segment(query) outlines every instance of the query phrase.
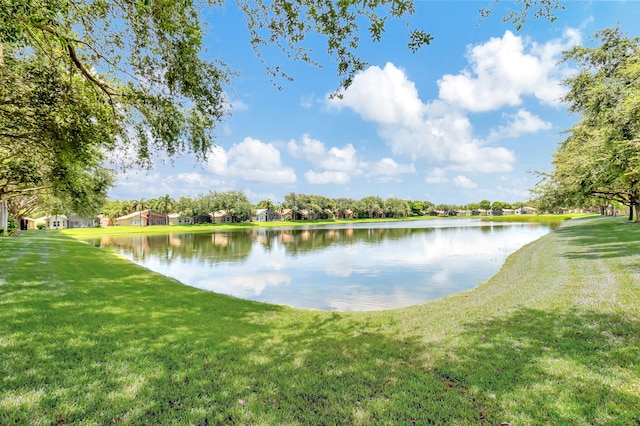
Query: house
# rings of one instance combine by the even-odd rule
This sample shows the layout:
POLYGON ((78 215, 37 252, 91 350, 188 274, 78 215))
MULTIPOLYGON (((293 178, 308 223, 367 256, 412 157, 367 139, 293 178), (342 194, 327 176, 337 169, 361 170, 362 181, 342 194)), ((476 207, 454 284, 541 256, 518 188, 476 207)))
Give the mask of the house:
POLYGON ((211 214, 200 214, 193 217, 193 223, 195 224, 212 223, 213 219, 211 214))
POLYGON ((308 210, 304 209, 299 211, 292 212, 292 216, 293 220, 297 221, 310 220, 312 219, 312 216, 308 210))
POLYGON ((354 213, 351 209, 348 209, 344 210, 337 210, 335 216, 336 219, 353 219, 354 217, 354 213))
POLYGON ((269 209, 257 209, 252 219, 253 221, 262 222, 278 221, 282 220, 282 216, 277 212, 273 210, 269 209))
POLYGON ((23 217, 20 221, 20 230, 32 230, 37 229, 39 223, 40 224, 44 224, 45 222, 45 218, 40 218, 36 219, 27 217, 23 217))
POLYGON ((61 214, 57 215, 47 216, 45 219, 46 229, 64 229, 68 228, 68 219, 66 215, 61 214))
POLYGON ((114 223, 119 226, 148 226, 167 225, 167 215, 151 210, 143 210, 119 217, 114 220, 114 223))
POLYGON ((94 228, 96 225, 96 218, 87 218, 81 217, 73 213, 68 219, 68 228, 94 228))
POLYGON ((112 219, 107 216, 103 214, 101 214, 97 216, 97 217, 100 227, 114 226, 114 222, 113 219, 112 219))
POLYGON ((486 216, 491 214, 491 212, 490 210, 480 209, 473 209, 471 213, 472 216, 486 216))
POLYGON ((194 222, 194 218, 190 216, 186 216, 179 213, 172 213, 168 214, 169 225, 180 225, 193 224, 194 222))
POLYGON ((515 210, 515 214, 534 214, 537 210, 536 208, 525 206, 523 206, 515 210))
POLYGON ((221 210, 211 213, 211 215, 213 219, 213 223, 228 223, 233 222, 233 219, 231 215, 225 210, 221 210))
POLYGON ((513 209, 503 208, 496 208, 498 209, 493 209, 491 212, 491 214, 496 216, 503 215, 509 215, 514 214, 514 210, 513 209))
POLYGON ((279 212, 281 217, 281 220, 285 221, 289 221, 293 220, 293 213, 291 209, 284 209, 279 212))

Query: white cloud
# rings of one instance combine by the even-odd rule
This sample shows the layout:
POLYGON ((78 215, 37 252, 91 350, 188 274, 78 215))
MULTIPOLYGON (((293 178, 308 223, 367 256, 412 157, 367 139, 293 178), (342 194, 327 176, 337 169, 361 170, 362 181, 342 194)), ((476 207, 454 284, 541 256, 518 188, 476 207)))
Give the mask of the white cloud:
POLYGON ((241 143, 235 145, 226 152, 219 147, 211 152, 207 163, 207 169, 212 173, 224 176, 238 177, 244 180, 274 183, 289 183, 297 181, 294 169, 282 167, 279 149, 269 143, 265 143, 247 136, 241 143))
POLYGON ((350 182, 350 177, 346 172, 331 171, 317 172, 309 170, 304 175, 307 181, 312 184, 344 184, 350 182))
MULTIPOLYGON (((523 108, 514 113, 504 113, 506 124, 493 129, 486 139, 476 137, 468 113, 493 110, 521 104, 525 96, 535 97, 541 103, 552 104, 558 101, 563 93, 560 83, 568 71, 567 67, 557 65, 561 52, 580 41, 580 32, 571 29, 565 31, 562 38, 539 45, 507 31, 501 38, 493 38, 485 43, 470 48, 467 55, 470 67, 456 75, 445 75, 439 82, 439 98, 425 103, 421 101, 415 85, 401 69, 390 63, 381 68, 373 66, 355 76, 353 84, 342 93, 342 98, 327 99, 328 104, 336 108, 349 107, 366 120, 373 121, 379 125, 378 132, 395 154, 410 158, 412 162, 424 161, 443 170, 486 173, 506 172, 512 170, 517 158, 512 150, 491 144, 499 140, 550 129, 552 125, 523 108)), ((321 149, 310 141, 297 148, 301 151, 311 152, 311 148, 317 148, 313 155, 317 156, 321 149)), ((426 182, 443 182, 444 175, 429 175, 426 182)))
POLYGON ((165 194, 169 194, 174 198, 182 196, 189 196, 196 192, 205 191, 211 187, 222 188, 227 187, 226 183, 221 181, 196 172, 184 173, 180 173, 176 175, 165 175, 158 172, 150 173, 139 170, 133 170, 119 174, 117 177, 116 185, 121 195, 128 199, 137 199, 141 197, 151 198, 160 196, 165 194))
POLYGON ((316 139, 311 138, 308 134, 304 134, 301 143, 299 144, 293 139, 288 142, 287 146, 290 154, 295 157, 299 158, 303 158, 313 162, 320 158, 324 158, 326 151, 324 143, 316 139))
POLYGON ((504 172, 511 171, 516 160, 514 152, 503 147, 498 147, 482 146, 477 140, 460 143, 452 147, 449 168, 453 170, 472 172, 487 173, 504 172))
POLYGON ((456 176, 453 180, 453 183, 458 187, 466 189, 472 189, 477 187, 478 185, 465 176, 459 175, 460 176, 456 176))
POLYGON ((413 164, 406 165, 400 164, 391 158, 383 158, 377 162, 372 164, 369 169, 369 174, 376 176, 393 176, 401 174, 416 173, 416 170, 413 164))
POLYGON ((502 38, 492 38, 486 43, 469 48, 467 57, 471 67, 456 75, 447 74, 438 81, 440 98, 469 111, 486 111, 495 110, 507 105, 516 106, 521 104, 523 96, 530 95, 547 104, 558 104, 564 92, 560 80, 566 75, 567 67, 558 66, 559 55, 563 51, 580 42, 580 35, 578 31, 571 29, 565 31, 562 40, 553 40, 541 46, 515 35, 510 31, 506 31, 502 38))
POLYGON ((359 169, 359 164, 356 158, 356 150, 350 143, 343 148, 332 147, 326 154, 326 158, 322 159, 320 163, 322 167, 328 170, 341 171, 355 171, 359 169))
POLYGON ((373 66, 355 76, 351 85, 347 90, 342 92, 342 98, 335 97, 328 100, 329 105, 337 108, 348 107, 360 114, 366 120, 386 124, 415 125, 421 121, 423 106, 414 83, 408 80, 404 72, 391 63, 387 63, 383 69, 373 66))
POLYGON ((442 183, 446 183, 450 180, 446 177, 446 170, 439 168, 435 168, 428 174, 425 180, 428 183, 435 184, 442 183))
POLYGON ((542 130, 551 130, 552 124, 543 120, 538 116, 531 113, 531 112, 521 109, 514 114, 504 114, 509 123, 505 126, 500 126, 496 129, 493 129, 487 139, 491 141, 506 138, 515 138, 521 135, 529 133, 535 133, 542 130))

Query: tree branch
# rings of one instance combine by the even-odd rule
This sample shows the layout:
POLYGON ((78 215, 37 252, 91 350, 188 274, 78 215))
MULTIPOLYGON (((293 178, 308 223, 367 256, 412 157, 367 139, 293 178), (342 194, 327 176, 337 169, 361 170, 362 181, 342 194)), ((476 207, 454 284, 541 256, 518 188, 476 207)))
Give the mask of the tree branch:
POLYGON ((55 36, 64 41, 72 61, 85 77, 96 85, 106 94, 110 96, 115 96, 119 93, 114 92, 108 85, 102 82, 92 75, 85 67, 79 59, 73 46, 72 41, 65 37, 60 35, 54 28, 48 25, 40 25, 38 28, 55 36))

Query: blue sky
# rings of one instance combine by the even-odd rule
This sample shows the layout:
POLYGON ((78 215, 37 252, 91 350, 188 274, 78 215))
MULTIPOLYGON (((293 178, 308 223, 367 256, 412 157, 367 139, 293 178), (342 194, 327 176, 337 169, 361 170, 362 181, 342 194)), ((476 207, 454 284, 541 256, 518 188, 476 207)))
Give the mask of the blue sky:
POLYGON ((206 163, 198 163, 190 154, 169 162, 157 161, 152 170, 133 170, 120 174, 110 194, 111 199, 146 199, 166 194, 176 198, 216 191, 243 190, 254 203, 266 198, 279 203, 290 192, 359 199, 369 195, 456 204, 465 204, 482 200, 515 202, 527 200, 537 178, 529 172, 550 170, 552 157, 564 131, 578 118, 569 114, 559 100, 564 90, 560 82, 575 71, 570 64, 558 64, 562 51, 576 44, 591 45, 595 31, 617 25, 630 36, 639 36, 640 1, 570 1, 554 23, 530 18, 520 32, 500 18, 513 2, 500 2, 493 15, 481 22, 478 10, 490 1, 416 1, 416 14, 409 18, 412 27, 420 27, 431 33, 435 40, 414 54, 406 46, 406 20, 389 21, 382 42, 374 43, 362 38, 359 56, 371 65, 357 76, 340 101, 328 97, 340 84, 334 67, 320 38, 312 37, 309 44, 322 68, 291 60, 269 48, 263 55, 268 64, 279 65, 295 80, 277 82, 283 89, 277 90, 251 48, 241 14, 230 5, 207 13, 208 31, 205 56, 222 60, 240 74, 232 80, 228 95, 234 108, 215 132, 217 145, 206 163))

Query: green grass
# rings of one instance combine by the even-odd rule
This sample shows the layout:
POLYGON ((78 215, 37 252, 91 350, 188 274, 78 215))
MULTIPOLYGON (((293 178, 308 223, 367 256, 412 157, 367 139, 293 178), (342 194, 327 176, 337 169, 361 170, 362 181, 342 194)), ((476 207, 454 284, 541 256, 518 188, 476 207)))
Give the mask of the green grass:
POLYGON ((240 300, 190 288, 57 232, 24 232, 22 237, 0 239, 0 424, 413 424, 539 424, 618 425, 637 424, 640 419, 640 227, 619 218, 590 218, 567 221, 556 231, 511 255, 498 274, 475 289, 434 302, 398 310, 361 313, 337 313, 301 310, 240 300))
POLYGON ((590 213, 584 214, 577 214, 571 213, 573 214, 524 214, 526 215, 517 214, 494 216, 488 216, 482 217, 482 221, 509 222, 537 222, 558 224, 570 219, 590 217, 594 217, 599 215, 590 213))

